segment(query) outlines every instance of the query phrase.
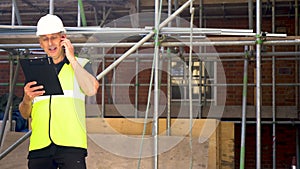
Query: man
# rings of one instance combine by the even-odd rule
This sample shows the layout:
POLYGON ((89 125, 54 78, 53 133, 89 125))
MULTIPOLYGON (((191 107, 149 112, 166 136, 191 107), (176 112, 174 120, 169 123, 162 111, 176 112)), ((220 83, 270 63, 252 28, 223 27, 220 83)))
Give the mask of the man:
POLYGON ((40 45, 49 57, 52 57, 58 76, 64 92, 64 95, 42 96, 45 92, 42 85, 34 86, 38 83, 34 81, 26 83, 24 87, 24 96, 22 101, 19 106, 19 110, 24 118, 31 118, 31 122, 32 134, 30 140, 28 159, 28 165, 29 169, 86 169, 85 157, 87 156, 87 140, 85 122, 85 95, 90 96, 96 94, 99 86, 97 79, 92 74, 90 62, 86 59, 74 57, 74 48, 69 39, 67 40, 66 31, 60 18, 55 15, 47 14, 38 20, 36 36, 38 36, 40 45))

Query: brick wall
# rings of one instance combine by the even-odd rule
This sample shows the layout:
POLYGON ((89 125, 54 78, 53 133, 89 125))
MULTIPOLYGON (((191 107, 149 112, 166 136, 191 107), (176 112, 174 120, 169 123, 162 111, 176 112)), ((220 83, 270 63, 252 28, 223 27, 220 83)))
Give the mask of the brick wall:
MULTIPOLYGON (((298 125, 293 125, 283 124, 281 125, 276 125, 276 169, 286 169, 290 168, 293 156, 296 156, 296 132, 299 127, 298 125)), ((261 140, 261 167, 267 169, 273 168, 272 165, 273 147, 272 125, 264 124, 261 131, 262 135, 261 140)), ((246 135, 245 146, 246 144, 245 153, 245 168, 247 169, 256 168, 256 124, 248 124, 246 128, 246 135)), ((241 124, 236 124, 235 127, 235 168, 239 168, 240 162, 241 128, 241 124)))
MULTIPOLYGON (((0 89, 0 95, 2 95, 10 92, 9 88, 10 78, 10 64, 7 59, 1 59, 0 62, 0 84, 1 82, 0 89)), ((15 95, 22 98, 23 92, 24 77, 22 71, 23 70, 20 70, 17 74, 18 76, 17 85, 15 89, 15 95)), ((15 71, 16 67, 14 66, 12 70, 15 71)), ((4 54, 3 52, 2 54, 4 54)))

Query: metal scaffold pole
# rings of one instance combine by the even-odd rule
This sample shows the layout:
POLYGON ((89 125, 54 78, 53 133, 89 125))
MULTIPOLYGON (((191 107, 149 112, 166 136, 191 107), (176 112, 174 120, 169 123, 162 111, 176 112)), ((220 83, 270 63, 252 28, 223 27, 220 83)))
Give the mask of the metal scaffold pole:
POLYGON ((159 69, 159 40, 158 42, 159 28, 160 18, 159 9, 159 5, 161 5, 159 1, 160 0, 155 0, 155 43, 154 54, 154 58, 153 62, 155 62, 154 67, 154 103, 153 122, 152 135, 154 139, 154 163, 153 167, 154 169, 158 169, 158 124, 158 107, 159 101, 158 90, 159 77, 158 73, 159 69))
MULTIPOLYGON (((3 140, 6 133, 6 129, 5 131, 6 125, 7 123, 11 123, 9 122, 7 122, 9 114, 10 108, 12 104, 13 100, 14 89, 16 88, 13 87, 12 88, 9 94, 5 110, 3 117, 2 123, 0 130, 0 149, 2 146, 3 140)), ((12 85, 13 86, 15 86, 18 78, 18 73, 15 73, 11 83, 12 85)), ((19 61, 18 64, 16 66, 15 72, 19 72, 20 66, 19 61)))
MULTIPOLYGON (((276 121, 276 65, 275 67, 276 63, 275 56, 272 56, 272 122, 273 120, 272 129, 272 141, 273 139, 272 148, 272 163, 273 169, 276 169, 276 123, 275 125, 276 121)), ((275 13, 275 0, 272 0, 272 33, 275 33, 275 20, 276 22, 275 13)), ((274 54, 275 50, 275 46, 272 46, 272 51, 274 54)))
MULTIPOLYGON (((249 54, 251 50, 251 46, 245 46, 245 50, 244 67, 243 85, 242 100, 242 115, 241 134, 241 138, 240 157, 240 169, 244 169, 245 167, 245 152, 246 147, 245 143, 246 137, 246 132, 247 112, 247 103, 248 75, 249 55, 249 54)), ((253 2, 252 0, 248 0, 248 23, 249 29, 253 29, 253 2)))
MULTIPOLYGON (((168 63, 168 67, 167 84, 167 125, 167 136, 170 136, 171 134, 171 62, 172 64, 171 55, 171 50, 168 46, 167 48, 167 53, 168 63)), ((172 6, 172 0, 168 0, 168 18, 171 14, 172 6)), ((172 22, 169 22, 168 25, 168 27, 170 27, 172 26, 172 22)))
POLYGON ((192 58, 193 48, 192 44, 193 40, 193 27, 194 13, 195 9, 193 6, 192 2, 191 1, 190 10, 191 15, 190 28, 190 37, 189 56, 189 61, 188 70, 188 74, 189 80, 188 78, 189 87, 188 85, 189 97, 189 119, 190 123, 189 126, 189 137, 190 155, 190 169, 192 169, 194 160, 193 159, 193 137, 192 133, 193 125, 193 99, 193 94, 192 92, 193 88, 192 84, 193 80, 193 69, 192 71, 193 63, 192 58))
POLYGON ((54 0, 50 0, 49 3, 49 14, 54 14, 54 0))
MULTIPOLYGON (((295 36, 299 36, 300 27, 299 16, 299 1, 297 0, 295 0, 295 32, 295 36)), ((297 166, 299 169, 300 161, 300 156, 299 139, 299 127, 298 125, 296 132, 296 158, 297 156, 296 161, 297 166)), ((296 98, 296 104, 299 111, 300 106, 300 102, 299 98, 300 94, 300 89, 298 85, 297 89, 296 98)), ((300 62, 298 59, 296 66, 297 64, 297 74, 298 74, 296 78, 297 79, 296 82, 298 83, 300 79, 300 62)), ((299 51, 299 45, 296 45, 295 47, 295 51, 299 51)), ((297 58, 299 58, 300 56, 299 54, 297 58)))
POLYGON ((257 0, 256 3, 256 169, 261 169, 261 47, 262 43, 261 32, 261 0, 257 0))
MULTIPOLYGON (((245 146, 246 128, 246 116, 247 110, 247 96, 248 78, 248 56, 246 55, 244 59, 244 70, 243 83, 243 87, 242 104, 242 115, 241 138, 241 142, 240 159, 240 169, 244 169, 245 165, 245 146)), ((246 53, 247 51, 249 49, 246 49, 246 53)))

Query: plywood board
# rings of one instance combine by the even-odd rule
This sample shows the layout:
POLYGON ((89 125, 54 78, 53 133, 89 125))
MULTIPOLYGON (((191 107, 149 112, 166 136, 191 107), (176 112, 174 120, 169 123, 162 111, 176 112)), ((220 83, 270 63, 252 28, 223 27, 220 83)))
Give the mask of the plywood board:
MULTIPOLYGON (((193 168, 202 169, 206 168, 213 169, 228 169, 233 168, 234 164, 234 124, 227 122, 219 122, 216 120, 209 120, 199 119, 193 120, 192 131, 192 137, 190 137, 188 132, 190 127, 189 119, 172 119, 171 125, 172 127, 172 136, 165 136, 166 123, 165 119, 160 119, 160 132, 158 144, 158 162, 159 168, 167 169, 170 168, 189 168, 192 164, 193 168)), ((152 122, 148 120, 146 134, 143 140, 143 144, 141 144, 143 127, 143 119, 107 118, 109 119, 95 118, 87 118, 88 142, 88 149, 87 166, 91 169, 112 169, 137 168, 140 161, 140 168, 143 169, 153 168, 153 138, 151 135, 152 127, 152 122)), ((27 169, 27 159, 29 140, 28 138, 26 141, 0 161, 0 169, 27 169)), ((17 140, 25 134, 23 133, 9 132, 5 138, 3 151, 17 140)))

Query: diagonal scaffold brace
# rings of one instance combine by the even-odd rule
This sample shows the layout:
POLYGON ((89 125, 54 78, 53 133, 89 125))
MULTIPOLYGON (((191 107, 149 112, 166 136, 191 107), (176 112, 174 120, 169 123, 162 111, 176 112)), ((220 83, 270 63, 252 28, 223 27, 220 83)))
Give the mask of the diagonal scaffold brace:
MULTIPOLYGON (((128 50, 114 62, 110 65, 98 75, 97 76, 96 78, 99 80, 101 79, 114 68, 120 63, 127 57, 134 52, 142 45, 150 39, 154 34, 155 36, 155 32, 154 30, 150 32, 143 38, 128 50)), ((190 6, 190 3, 194 0, 190 0, 186 2, 183 5, 171 15, 162 22, 159 26, 159 30, 164 27, 171 21, 186 8, 190 6)))

